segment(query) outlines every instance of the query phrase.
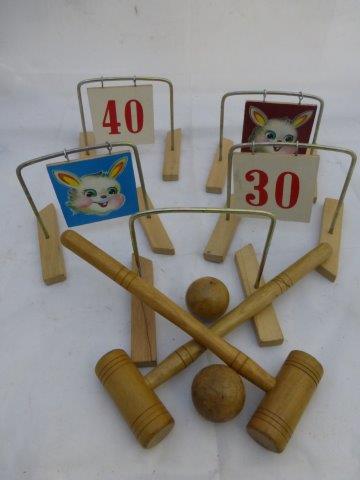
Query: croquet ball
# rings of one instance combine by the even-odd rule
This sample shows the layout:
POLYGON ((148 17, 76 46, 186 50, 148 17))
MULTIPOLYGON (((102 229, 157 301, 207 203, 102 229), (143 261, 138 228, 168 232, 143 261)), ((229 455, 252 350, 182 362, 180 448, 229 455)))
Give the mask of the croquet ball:
POLYGON ((227 287, 221 281, 216 278, 207 276, 208 277, 202 277, 194 281, 189 287, 186 293, 186 301, 188 309, 193 315, 202 320, 214 320, 222 316, 225 312, 229 303, 229 293, 227 287))
POLYGON ((245 389, 241 377, 232 369, 225 365, 219 364, 215 364, 202 369, 195 377, 192 384, 192 401, 197 411, 206 419, 215 422, 225 422, 233 418, 240 413, 244 405, 245 399, 245 389))

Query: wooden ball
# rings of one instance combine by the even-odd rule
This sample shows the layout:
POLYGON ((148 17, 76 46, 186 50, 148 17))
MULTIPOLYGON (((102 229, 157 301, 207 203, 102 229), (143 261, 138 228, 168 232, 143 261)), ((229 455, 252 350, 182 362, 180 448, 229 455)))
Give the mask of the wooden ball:
POLYGON ((189 311, 195 316, 200 319, 209 321, 214 320, 222 316, 225 312, 229 303, 229 293, 227 287, 219 279, 212 277, 202 277, 192 283, 189 287, 186 293, 186 301, 189 311))
POLYGON ((215 422, 225 422, 232 419, 242 410, 245 400, 245 391, 241 377, 233 370, 226 365, 216 364, 203 368, 195 377, 192 384, 192 397, 193 403, 198 413, 208 420, 215 422))

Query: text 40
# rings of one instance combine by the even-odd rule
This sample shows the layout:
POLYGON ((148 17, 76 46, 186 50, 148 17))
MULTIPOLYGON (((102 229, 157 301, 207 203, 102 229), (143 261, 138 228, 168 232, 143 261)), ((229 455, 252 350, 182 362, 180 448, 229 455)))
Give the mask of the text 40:
MULTIPOLYGON (((143 108, 140 102, 135 99, 131 99, 125 104, 124 111, 124 115, 126 127, 128 131, 135 134, 140 132, 143 128, 144 120, 143 108)), ((108 100, 102 123, 102 126, 110 128, 109 134, 117 135, 121 133, 120 130, 121 123, 118 120, 117 109, 115 100, 108 100)))

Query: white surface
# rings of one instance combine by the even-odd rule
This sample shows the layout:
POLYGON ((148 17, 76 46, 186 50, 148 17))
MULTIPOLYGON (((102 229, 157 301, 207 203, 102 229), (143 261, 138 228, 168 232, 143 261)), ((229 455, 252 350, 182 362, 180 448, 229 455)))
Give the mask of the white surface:
MULTIPOLYGON (((47 288, 41 281, 35 221, 15 176, 15 166, 24 160, 76 145, 80 123, 75 91, 76 81, 101 74, 148 74, 169 77, 174 81, 176 126, 184 128, 180 182, 161 182, 163 144, 168 122, 166 87, 155 88, 156 146, 140 147, 149 192, 156 205, 222 205, 224 197, 204 193, 204 185, 217 142, 220 95, 232 89, 271 88, 310 92, 323 96, 326 104, 319 142, 347 146, 359 152, 359 32, 360 8, 357 1, 184 1, 25 1, 1 0, 1 198, 3 221, 1 241, 0 412, 0 478, 9 480, 182 479, 355 479, 359 478, 359 429, 360 425, 359 346, 359 174, 356 170, 346 201, 340 273, 334 285, 314 272, 275 303, 286 340, 281 347, 259 349, 249 322, 227 337, 275 375, 290 350, 298 347, 316 356, 325 366, 325 375, 285 453, 278 455, 265 451, 246 434, 245 426, 263 394, 247 382, 247 400, 243 413, 232 422, 218 426, 202 420, 193 409, 189 392, 194 373, 214 359, 209 353, 157 391, 177 421, 174 430, 161 444, 147 452, 140 448, 92 371, 98 358, 111 348, 122 346, 129 350, 129 295, 67 250, 68 281, 47 288)), ((140 230, 141 252, 155 260, 156 285, 183 306, 185 290, 192 280, 204 274, 220 277, 229 287, 233 306, 243 299, 232 257, 235 249, 252 240, 260 253, 266 225, 244 220, 223 266, 204 262, 201 255, 216 218, 209 217, 167 216, 163 220, 178 250, 175 257, 152 256, 140 230)), ((338 195, 347 165, 340 156, 321 154, 319 197, 309 225, 279 222, 265 275, 270 278, 317 243, 323 197, 338 195)), ((130 249, 126 219, 82 227, 80 232, 129 265, 130 249)), ((40 208, 55 199, 43 166, 37 166, 25 173, 40 208)), ((188 337, 158 317, 158 343, 160 360, 188 337)), ((242 104, 234 100, 227 118, 226 136, 239 140, 242 104)))

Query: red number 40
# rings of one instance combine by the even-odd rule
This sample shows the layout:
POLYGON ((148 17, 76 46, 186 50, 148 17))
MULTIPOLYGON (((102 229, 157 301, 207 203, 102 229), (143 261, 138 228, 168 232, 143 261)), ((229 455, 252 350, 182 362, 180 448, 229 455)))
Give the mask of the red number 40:
MULTIPOLYGON (((138 133, 142 130, 144 121, 144 117, 142 105, 139 101, 135 99, 130 99, 125 105, 124 112, 124 116, 127 130, 132 133, 138 133)), ((115 100, 108 100, 102 123, 102 127, 109 127, 110 129, 109 134, 120 134, 120 128, 119 128, 121 124, 118 120, 117 113, 116 104, 115 100)))
MULTIPOLYGON (((298 175, 293 172, 286 171, 280 174, 276 180, 275 191, 275 200, 277 205, 282 208, 287 209, 294 207, 296 204, 298 199, 300 187, 300 181, 298 175), (287 204, 284 204, 284 188, 285 180, 288 175, 291 181, 290 188, 290 196, 287 204)), ((254 186, 254 190, 258 192, 258 194, 248 193, 246 196, 246 202, 253 206, 261 206, 265 205, 268 199, 268 193, 265 188, 268 183, 268 175, 262 170, 255 169, 248 171, 245 175, 245 179, 249 182, 258 181, 254 186), (254 176, 257 175, 257 178, 254 176)))

